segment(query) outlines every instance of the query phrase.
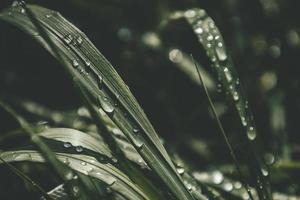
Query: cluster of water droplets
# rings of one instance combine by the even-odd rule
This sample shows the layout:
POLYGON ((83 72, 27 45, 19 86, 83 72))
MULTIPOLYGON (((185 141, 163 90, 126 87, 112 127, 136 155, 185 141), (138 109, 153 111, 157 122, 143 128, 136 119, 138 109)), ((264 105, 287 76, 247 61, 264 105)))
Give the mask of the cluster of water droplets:
POLYGON ((224 177, 224 175, 219 171, 213 171, 211 172, 195 172, 193 173, 193 177, 197 180, 203 183, 212 184, 222 189, 227 192, 231 192, 231 193, 239 195, 242 194, 243 199, 249 199, 243 197, 249 196, 247 192, 244 188, 241 182, 232 180, 224 177))
POLYGON ((247 103, 243 99, 241 95, 240 82, 235 73, 230 60, 229 60, 222 37, 219 31, 214 22, 210 17, 206 15, 205 11, 201 9, 190 9, 185 12, 184 15, 187 20, 191 25, 200 42, 203 46, 206 51, 207 56, 211 59, 212 65, 215 69, 218 74, 218 79, 221 84, 218 84, 218 92, 222 91, 222 87, 226 89, 226 93, 231 96, 239 113, 242 124, 246 129, 249 140, 253 141, 256 137, 256 132, 255 127, 253 124, 253 120, 251 120, 249 116, 251 116, 247 103))
MULTIPOLYGON (((26 11, 24 7, 26 3, 23 1, 19 1, 15 0, 17 1, 13 1, 11 5, 11 7, 17 11, 18 12, 22 14, 26 14, 26 11)), ((8 14, 11 15, 12 13, 10 10, 8 14)))
POLYGON ((68 148, 75 148, 75 151, 79 153, 83 152, 83 150, 84 150, 82 146, 78 145, 80 146, 74 146, 69 142, 64 142, 63 145, 63 147, 68 148))
MULTIPOLYGON (((80 59, 74 58, 71 62, 74 69, 78 71, 80 74, 84 75, 88 78, 95 82, 100 92, 101 90, 102 92, 104 81, 104 79, 100 72, 95 70, 95 68, 92 64, 90 60, 86 59, 80 59)), ((99 95, 97 97, 99 105, 107 114, 109 114, 113 113, 117 104, 113 102, 113 100, 103 92, 99 95)), ((84 41, 82 37, 80 36, 75 36, 71 34, 68 34, 63 37, 63 41, 70 47, 74 48, 78 48, 81 46, 84 41)))

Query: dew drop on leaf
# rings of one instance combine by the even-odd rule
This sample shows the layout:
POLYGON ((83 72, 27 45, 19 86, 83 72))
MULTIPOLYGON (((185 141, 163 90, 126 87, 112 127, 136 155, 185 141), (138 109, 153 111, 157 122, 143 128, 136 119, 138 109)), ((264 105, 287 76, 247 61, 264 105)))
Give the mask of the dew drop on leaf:
POLYGON ((184 16, 187 18, 192 18, 196 16, 196 11, 192 9, 191 9, 189 10, 188 10, 184 12, 184 16))
POLYGON ((75 58, 72 62, 73 67, 76 68, 80 65, 79 64, 77 60, 75 58))
POLYGON ((219 60, 221 61, 225 61, 227 59, 227 55, 223 47, 223 46, 222 42, 221 44, 220 41, 215 49, 215 51, 219 60), (220 46, 222 44, 221 48, 220 46))
POLYGON ((89 60, 85 60, 85 65, 88 67, 90 67, 91 63, 89 60))
POLYGON ((100 75, 97 76, 98 80, 97 81, 99 89, 101 89, 103 82, 103 77, 100 75))
POLYGON ((228 182, 227 182, 223 184, 223 189, 228 192, 229 192, 233 190, 233 186, 232 183, 228 182))
POLYGON ((239 96, 237 92, 236 91, 233 93, 233 97, 234 101, 238 101, 239 100, 239 96))
POLYGON ((83 147, 81 146, 76 146, 75 149, 77 152, 82 152, 83 151, 83 147))
POLYGON ((181 176, 185 171, 184 168, 180 167, 179 168, 178 166, 177 171, 181 176))
POLYGON ((172 62, 177 63, 181 62, 183 57, 181 50, 177 49, 174 49, 170 50, 169 54, 169 58, 172 62))
POLYGON ((78 36, 76 40, 77 44, 80 45, 82 44, 83 40, 81 37, 82 36, 78 36))
POLYGON ((226 66, 224 69, 225 77, 228 82, 231 82, 232 80, 232 76, 228 68, 226 66))
POLYGON ((64 37, 64 41, 68 44, 70 44, 73 40, 73 36, 69 34, 64 37))
POLYGON ((266 153, 264 156, 265 163, 268 165, 272 165, 275 161, 275 156, 271 153, 266 153))
POLYGON ((26 10, 23 8, 21 8, 20 11, 22 14, 25 14, 26 10))
POLYGON ((243 126, 247 126, 247 122, 245 117, 241 117, 242 123, 243 126))
POLYGON ((268 170, 266 168, 262 168, 261 171, 263 175, 264 176, 268 176, 269 174, 268 170))
POLYGON ((212 36, 214 35, 209 34, 207 38, 207 41, 212 41, 214 37, 212 36))
POLYGON ((224 178, 222 173, 218 171, 214 172, 213 171, 212 178, 213 183, 217 184, 221 184, 223 182, 224 178))
POLYGON ((133 140, 132 140, 135 146, 139 148, 142 148, 144 144, 143 140, 141 136, 137 134, 137 135, 134 136, 133 140))
POLYGON ((134 133, 138 133, 139 131, 140 130, 136 127, 134 127, 133 130, 134 133))
POLYGON ((255 140, 256 136, 256 133, 253 127, 251 126, 250 126, 248 131, 247 134, 248 138, 251 140, 255 140))
POLYGON ((68 148, 72 147, 72 144, 70 142, 66 142, 62 145, 66 148, 68 148))
POLYGON ((98 100, 102 109, 107 113, 113 113, 115 109, 114 105, 113 105, 107 97, 99 96, 98 95, 98 100))
POLYGON ((203 29, 201 27, 197 27, 195 30, 196 34, 202 34, 203 33, 203 29))

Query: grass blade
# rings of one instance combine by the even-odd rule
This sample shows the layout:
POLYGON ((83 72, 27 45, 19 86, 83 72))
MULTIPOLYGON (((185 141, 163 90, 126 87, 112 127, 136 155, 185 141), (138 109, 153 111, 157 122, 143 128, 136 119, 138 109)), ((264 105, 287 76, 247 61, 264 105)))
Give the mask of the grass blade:
POLYGON ((98 106, 102 108, 122 131, 152 169, 163 181, 177 199, 194 199, 185 186, 181 178, 176 171, 175 167, 159 139, 154 129, 128 88, 111 65, 89 40, 83 33, 62 17, 59 13, 43 8, 36 6, 29 6, 42 28, 47 34, 51 40, 50 45, 46 38, 40 36, 40 31, 35 24, 32 24, 32 20, 22 13, 19 7, 15 8, 11 8, 1 13, 0 18, 19 27, 28 33, 36 39, 57 58, 57 53, 53 52, 53 48, 50 47, 52 42, 56 46, 55 50, 59 50, 59 54, 62 59, 58 58, 59 61, 64 60, 62 63, 72 77, 76 77, 79 83, 94 97, 94 102, 98 101, 98 106))
MULTIPOLYGON (((87 176, 92 177, 99 180, 112 190, 116 192, 121 194, 128 199, 138 200, 143 199, 147 199, 142 190, 133 183, 130 180, 127 176, 112 165, 108 163, 102 163, 98 161, 93 157, 81 154, 73 154, 59 153, 55 153, 58 159, 62 162, 67 163, 69 167, 83 175, 87 176)), ((7 162, 19 162, 23 161, 36 162, 45 162, 42 156, 38 152, 30 150, 22 150, 18 151, 8 151, 2 153, 2 158, 7 162)))

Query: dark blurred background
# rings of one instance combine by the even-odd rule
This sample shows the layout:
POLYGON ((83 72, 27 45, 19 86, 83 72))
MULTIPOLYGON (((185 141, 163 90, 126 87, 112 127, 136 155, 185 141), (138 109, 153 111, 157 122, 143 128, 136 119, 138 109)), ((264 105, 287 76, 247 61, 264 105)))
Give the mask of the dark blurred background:
MULTIPOLYGON (((224 37, 227 48, 230 53, 245 90, 257 124, 258 132, 261 136, 262 151, 286 159, 298 160, 300 154, 299 135, 300 125, 298 121, 300 108, 299 81, 300 25, 300 1, 295 0, 149 0, 42 0, 26 2, 41 5, 59 12, 83 31, 114 66, 117 71, 128 85, 159 134, 168 144, 178 148, 180 153, 186 154, 189 160, 200 168, 206 164, 221 163, 230 161, 223 139, 210 112, 206 97, 202 90, 170 60, 170 51, 175 47, 187 53, 192 53, 197 60, 207 71, 211 72, 210 64, 191 29, 183 20, 171 22, 162 30, 159 25, 172 11, 189 9, 195 7, 203 8, 215 21, 224 37), (159 34, 160 41, 164 46, 163 50, 153 49, 143 43, 143 38, 155 33, 159 34)), ((62 68, 48 53, 28 36, 16 28, 0 21, 0 96, 29 99, 56 110, 70 110, 78 108, 82 103, 71 81, 62 68)), ((230 106, 226 107, 225 99, 214 95, 215 103, 222 109, 221 118, 227 132, 237 133, 234 123, 239 123, 230 106)), ((10 119, 0 110, 0 130, 4 132, 13 129, 15 125, 10 123, 10 119)), ((0 0, 1 10, 8 6, 13 2, 6 0, 0 0)))

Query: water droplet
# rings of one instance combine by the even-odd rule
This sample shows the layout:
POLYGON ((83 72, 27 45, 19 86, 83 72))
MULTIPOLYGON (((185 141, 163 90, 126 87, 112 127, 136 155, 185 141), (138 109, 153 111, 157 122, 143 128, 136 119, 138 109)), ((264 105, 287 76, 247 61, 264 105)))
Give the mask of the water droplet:
POLYGON ((142 148, 144 144, 143 139, 138 133, 136 136, 135 134, 135 138, 134 136, 132 140, 134 144, 134 145, 139 148, 142 148))
POLYGON ((223 184, 223 187, 225 191, 229 192, 233 190, 233 185, 229 182, 227 182, 223 184))
POLYGON ((72 189, 75 196, 78 196, 79 191, 79 187, 78 186, 74 186, 72 189))
POLYGON ((241 182, 235 182, 234 184, 234 188, 237 189, 241 189, 242 187, 242 186, 241 182))
POLYGON ((253 127, 251 126, 250 125, 248 132, 247 133, 248 137, 250 140, 254 140, 256 137, 256 133, 253 127))
POLYGON ((83 161, 82 163, 81 161, 81 165, 86 166, 87 164, 87 163, 83 161))
POLYGON ((275 161, 275 156, 271 153, 267 153, 264 155, 264 159, 267 165, 272 165, 275 161))
POLYGON ((216 62, 216 57, 214 56, 211 58, 212 62, 216 62))
POLYGON ((64 41, 68 44, 70 44, 73 40, 73 36, 69 34, 64 37, 64 41))
POLYGON ((192 18, 196 16, 196 11, 192 9, 191 9, 189 10, 188 10, 184 12, 184 16, 187 18, 192 18))
POLYGON ((71 164, 70 163, 69 159, 67 158, 62 162, 65 163, 67 165, 71 164))
POLYGON ((85 60, 85 65, 88 67, 90 67, 91 63, 89 60, 85 60))
POLYGON ((213 183, 217 184, 221 184, 223 182, 224 178, 222 173, 218 171, 214 172, 213 171, 212 178, 213 183))
POLYGON ((80 68, 79 71, 82 75, 83 74, 85 73, 85 70, 82 68, 80 68))
POLYGON ((133 130, 134 133, 138 133, 139 131, 140 130, 136 127, 134 127, 133 130))
POLYGON ((117 163, 118 161, 118 159, 114 157, 112 158, 111 158, 113 162, 113 163, 117 163))
POLYGON ((26 13, 26 10, 23 8, 21 8, 20 11, 23 15, 24 14, 26 13))
POLYGON ((98 74, 97 78, 98 78, 97 82, 98 81, 97 83, 100 90, 102 87, 103 81, 103 77, 102 76, 98 74))
POLYGON ((245 200, 249 200, 250 198, 249 194, 246 192, 245 191, 242 195, 242 198, 245 200))
POLYGON ((239 100, 239 96, 237 92, 235 91, 233 94, 234 101, 238 101, 239 100))
POLYGON ((177 63, 181 62, 181 61, 183 57, 181 50, 177 49, 173 49, 171 50, 170 50, 169 54, 169 58, 172 62, 177 63))
POLYGON ((177 167, 177 172, 181 175, 185 172, 184 168, 180 167, 178 169, 177 167))
POLYGON ((50 14, 46 14, 46 18, 50 18, 52 15, 50 14))
POLYGON ((62 145, 66 148, 68 148, 72 147, 72 144, 70 142, 66 142, 62 145))
POLYGON ((78 36, 76 40, 77 44, 80 45, 82 44, 83 40, 81 37, 82 36, 78 36))
POLYGON ((232 76, 228 68, 226 66, 224 69, 225 77, 228 82, 231 82, 232 80, 232 76))
POLYGON ((212 44, 211 43, 207 43, 206 46, 209 48, 211 48, 212 44))
POLYGON ((212 41, 213 39, 213 35, 209 34, 207 38, 207 41, 212 41))
POLYGON ((202 34, 203 33, 203 29, 201 27, 197 27, 195 30, 196 33, 198 34, 202 34))
MULTIPOLYGON (((74 176, 72 171, 70 171, 65 174, 65 178, 68 180, 72 180, 74 176)), ((67 165, 68 164, 71 162, 67 161, 67 165)), ((67 159, 66 158, 66 160, 67 160, 67 159)))
POLYGON ((215 29, 215 25, 213 21, 209 23, 209 27, 213 29, 214 27, 215 29))
POLYGON ((227 55, 224 48, 219 46, 220 43, 218 43, 217 47, 215 49, 217 56, 220 61, 225 61, 227 59, 227 55))
POLYGON ((266 168, 262 168, 261 171, 263 175, 264 176, 268 176, 269 174, 268 170, 266 168))
POLYGON ((77 60, 75 58, 72 62, 73 67, 76 68, 80 65, 79 64, 77 60))
POLYGON ((82 117, 90 117, 90 114, 88 109, 84 107, 81 107, 77 109, 77 114, 82 117))
POLYGON ((83 151, 83 147, 81 146, 76 146, 75 150, 78 152, 82 152, 83 151))
POLYGON ((106 98, 108 97, 98 96, 98 100, 102 109, 107 113, 113 113, 115 109, 114 105, 111 103, 110 99, 106 98))
POLYGON ((245 103, 245 108, 247 109, 249 106, 249 102, 247 100, 245 103))
POLYGON ((245 117, 241 117, 242 124, 243 126, 247 126, 247 122, 245 117))

